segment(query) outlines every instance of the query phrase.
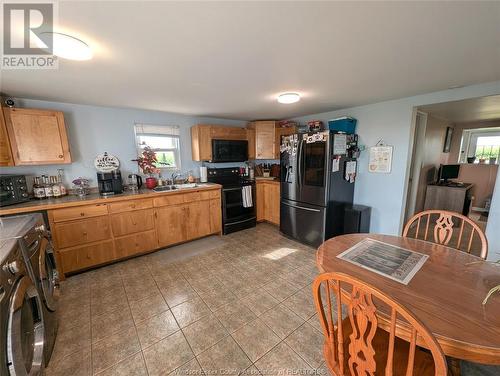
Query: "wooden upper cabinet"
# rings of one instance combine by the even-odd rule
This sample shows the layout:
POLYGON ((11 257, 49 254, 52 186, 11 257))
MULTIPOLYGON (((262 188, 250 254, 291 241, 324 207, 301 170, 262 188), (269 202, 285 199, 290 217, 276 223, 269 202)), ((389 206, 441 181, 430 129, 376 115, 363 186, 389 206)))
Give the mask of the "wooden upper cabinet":
POLYGON ((296 133, 296 127, 279 127, 277 121, 252 121, 247 126, 247 138, 249 141, 249 159, 280 159, 280 150, 281 136, 296 133))
POLYGON ((0 107, 0 166, 13 166, 14 162, 12 156, 11 149, 5 122, 3 112, 0 107))
POLYGON ((201 124, 191 127, 192 153, 192 159, 195 161, 208 161, 212 160, 212 139, 237 140, 247 140, 247 133, 245 128, 226 126, 203 124, 201 124))
POLYGON ((58 111, 17 108, 4 108, 5 119, 13 157, 15 165, 34 165, 71 163, 71 158, 63 113, 58 111))

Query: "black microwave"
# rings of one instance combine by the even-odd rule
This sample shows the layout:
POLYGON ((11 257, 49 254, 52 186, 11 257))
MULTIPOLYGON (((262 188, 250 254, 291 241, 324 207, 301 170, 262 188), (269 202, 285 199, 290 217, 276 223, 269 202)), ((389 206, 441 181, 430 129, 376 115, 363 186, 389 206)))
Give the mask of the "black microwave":
POLYGON ((27 187, 26 178, 24 175, 5 175, 1 174, 0 177, 0 206, 3 206, 15 204, 27 201, 29 201, 29 196, 27 187))
POLYGON ((228 140, 212 139, 212 158, 211 162, 219 163, 226 162, 243 162, 248 160, 248 141, 244 140, 228 140))

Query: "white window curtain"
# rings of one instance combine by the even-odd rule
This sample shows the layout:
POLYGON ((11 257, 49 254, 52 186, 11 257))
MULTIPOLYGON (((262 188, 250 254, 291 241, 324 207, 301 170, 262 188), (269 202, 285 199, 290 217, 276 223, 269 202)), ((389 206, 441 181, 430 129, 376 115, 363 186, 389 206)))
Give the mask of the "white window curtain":
POLYGON ((139 156, 146 145, 151 147, 156 152, 158 161, 161 162, 156 166, 161 169, 172 170, 181 170, 180 145, 180 130, 179 126, 163 125, 136 123, 135 125, 136 147, 139 156))

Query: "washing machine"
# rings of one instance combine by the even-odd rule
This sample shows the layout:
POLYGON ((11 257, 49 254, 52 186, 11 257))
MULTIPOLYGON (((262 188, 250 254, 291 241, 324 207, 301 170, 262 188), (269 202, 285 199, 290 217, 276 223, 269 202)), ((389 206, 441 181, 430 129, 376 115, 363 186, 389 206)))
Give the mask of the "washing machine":
POLYGON ((6 223, 16 228, 18 241, 26 266, 27 272, 35 283, 42 303, 42 313, 45 331, 44 334, 44 354, 45 366, 49 363, 55 343, 58 326, 58 320, 56 311, 57 307, 57 301, 59 290, 59 281, 53 248, 41 214, 29 214, 31 215, 13 216, 1 219, 4 227, 6 223))
POLYGON ((43 314, 43 304, 39 292, 27 269, 18 241, 14 239, 0 239, 0 318, 0 352, 1 356, 0 363, 0 374, 12 376, 35 376, 42 375, 44 367, 44 346, 45 340, 43 314))

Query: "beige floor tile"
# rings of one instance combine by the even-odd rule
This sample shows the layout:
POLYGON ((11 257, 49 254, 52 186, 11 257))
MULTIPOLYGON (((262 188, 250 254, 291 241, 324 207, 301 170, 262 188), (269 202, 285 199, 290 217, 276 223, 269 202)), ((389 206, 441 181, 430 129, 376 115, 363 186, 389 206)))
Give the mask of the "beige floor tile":
POLYGON ((143 276, 139 278, 131 280, 131 282, 127 284, 124 280, 124 284, 127 297, 129 301, 140 300, 157 294, 159 291, 155 281, 151 278, 153 277, 146 278, 143 276))
POLYGON ((90 348, 86 348, 88 349, 83 349, 68 356, 63 359, 57 361, 54 359, 50 361, 48 368, 45 369, 45 376, 89 376, 92 374, 90 348))
POLYGON ((296 293, 283 301, 283 305, 287 306, 291 310, 305 320, 307 320, 315 314, 316 312, 314 300, 312 293, 309 288, 301 290, 296 293))
POLYGON ((97 342, 92 345, 92 356, 93 372, 96 373, 100 372, 114 365, 132 355, 140 351, 140 344, 134 327, 118 332, 102 340, 97 342))
POLYGON ((244 304, 258 316, 280 303, 274 297, 264 290, 262 290, 255 293, 251 294, 244 298, 240 301, 244 304))
POLYGON ((224 327, 214 315, 209 315, 184 328, 183 331, 192 349, 196 355, 210 347, 229 334, 224 327))
POLYGON ((288 308, 282 305, 278 305, 261 315, 260 317, 280 338, 284 339, 298 327, 303 324, 304 320, 298 316, 288 308))
POLYGON ((255 363, 255 365, 264 376, 271 375, 302 375, 313 374, 314 370, 298 355, 287 345, 283 342, 282 342, 274 348, 255 363))
POLYGON ((137 353, 125 359, 113 366, 97 374, 99 376, 148 376, 147 369, 143 358, 142 352, 137 353))
POLYGON ((321 326, 320 321, 318 317, 317 313, 311 317, 307 322, 317 330, 321 333, 323 333, 323 330, 321 326))
POLYGON ((58 362, 63 358, 74 353, 82 350, 83 349, 90 349, 91 341, 91 336, 90 321, 88 324, 80 326, 74 326, 71 328, 67 329, 63 327, 63 330, 59 329, 57 334, 55 346, 51 357, 51 361, 58 362))
POLYGON ((125 294, 123 292, 123 295, 119 294, 115 295, 106 295, 106 298, 92 300, 91 307, 91 314, 92 318, 114 311, 121 310, 128 310, 129 305, 125 294))
POLYGON ((322 352, 324 340, 323 335, 307 323, 305 323, 284 340, 297 354, 299 354, 311 367, 315 368, 319 367, 324 360, 322 352))
POLYGON ((268 292, 276 299, 281 302, 282 301, 294 294, 300 289, 296 286, 284 280, 280 279, 275 279, 262 287, 268 292))
POLYGON ((130 301, 130 307, 133 318, 136 324, 155 315, 159 314, 169 309, 162 295, 159 293, 149 297, 136 301, 130 301))
POLYGON ((173 283, 164 284, 160 285, 160 291, 167 303, 171 308, 182 303, 195 298, 198 297, 197 293, 193 289, 186 280, 182 279, 173 283))
POLYGON ((214 313, 225 327, 231 333, 235 331, 245 324, 253 320, 257 317, 249 308, 242 304, 231 303, 221 307, 221 308, 214 312, 214 313))
POLYGON ((232 334, 233 337, 253 363, 257 360, 282 340, 260 319, 257 319, 245 325, 232 334))
POLYGON ((199 293, 200 296, 209 307, 211 310, 215 310, 223 305, 235 302, 237 298, 232 292, 225 289, 221 290, 204 291, 199 293))
POLYGON ((149 375, 152 376, 166 375, 195 357, 191 350, 181 331, 179 331, 156 343, 144 351, 144 356, 149 375))
POLYGON ((138 335, 142 348, 144 349, 173 333, 179 329, 179 328, 171 312, 168 310, 141 322, 136 325, 138 335))
POLYGON ((174 316, 181 327, 184 327, 211 313, 207 305, 198 297, 195 298, 180 304, 172 308, 171 310, 174 316))
POLYGON ((120 309, 110 312, 105 313, 101 315, 92 318, 92 343, 97 341, 113 334, 117 332, 120 332, 133 327, 134 325, 131 313, 128 307, 125 309, 120 309))
POLYGON ((251 365, 251 361, 232 338, 233 337, 228 336, 201 354, 197 357, 200 364, 204 371, 208 375, 217 375, 215 376, 228 375, 233 376, 237 375, 246 369, 251 365))
POLYGON ((169 375, 174 376, 205 376, 204 372, 203 371, 196 358, 195 358, 184 364, 170 373, 169 375))
POLYGON ((262 376, 259 370, 253 365, 249 367, 241 373, 241 376, 262 376))

